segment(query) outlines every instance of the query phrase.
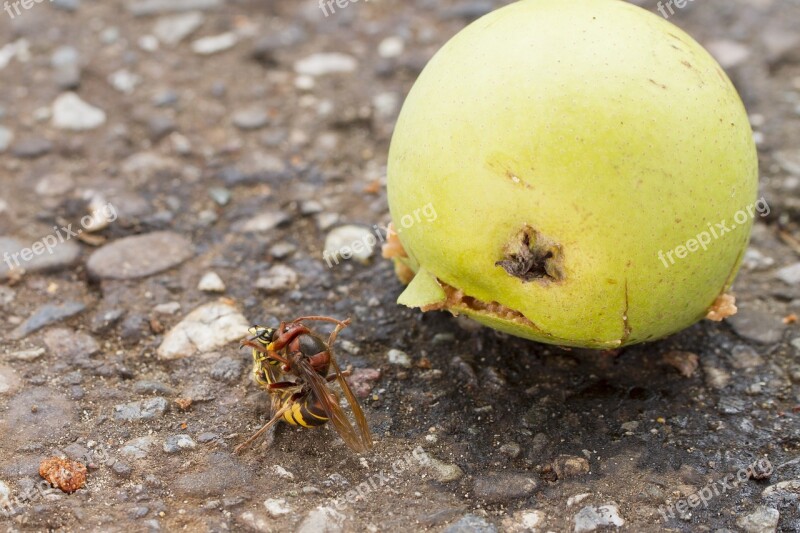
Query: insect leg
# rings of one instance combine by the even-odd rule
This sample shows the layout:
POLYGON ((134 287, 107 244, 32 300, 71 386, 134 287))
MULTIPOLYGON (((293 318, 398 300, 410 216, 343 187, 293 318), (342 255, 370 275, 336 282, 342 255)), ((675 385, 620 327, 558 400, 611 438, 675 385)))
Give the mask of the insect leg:
POLYGON ((282 418, 284 413, 290 409, 294 402, 290 401, 275 413, 272 419, 254 434, 246 441, 235 448, 234 454, 238 454, 240 451, 248 446, 265 432, 282 418))

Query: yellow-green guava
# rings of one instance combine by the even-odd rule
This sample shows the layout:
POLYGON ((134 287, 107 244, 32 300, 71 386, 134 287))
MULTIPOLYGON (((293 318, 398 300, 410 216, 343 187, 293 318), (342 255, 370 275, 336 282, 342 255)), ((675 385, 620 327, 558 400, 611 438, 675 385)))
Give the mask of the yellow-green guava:
POLYGON ((466 315, 493 328, 529 339, 566 346, 610 349, 667 336, 704 318, 731 286, 748 242, 757 190, 757 156, 747 115, 734 86, 716 61, 692 38, 660 16, 617 0, 522 0, 484 16, 453 37, 426 66, 404 103, 391 144, 388 167, 388 197, 393 221, 405 253, 394 254, 402 269, 416 274, 398 302, 425 310, 442 309, 466 315), (424 205, 437 215, 426 219, 418 216, 424 205))

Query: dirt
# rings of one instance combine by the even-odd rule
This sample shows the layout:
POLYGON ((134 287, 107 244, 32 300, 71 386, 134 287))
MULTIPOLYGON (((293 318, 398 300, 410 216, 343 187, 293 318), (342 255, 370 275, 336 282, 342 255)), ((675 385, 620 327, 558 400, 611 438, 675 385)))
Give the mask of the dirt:
MULTIPOLYGON (((552 347, 506 336, 442 312, 421 313, 395 304, 403 286, 377 250, 367 262, 348 259, 325 263, 325 238, 338 225, 383 226, 389 222, 385 185, 386 154, 399 107, 424 64, 453 35, 478 15, 508 2, 352 2, 326 16, 313 1, 196 0, 135 2, 159 13, 135 16, 131 1, 58 0, 33 4, 14 17, 0 15, 0 252, 29 248, 69 224, 81 232, 27 272, 0 270, 0 531, 576 531, 576 523, 629 531, 800 531, 800 333, 800 280, 784 269, 800 262, 797 194, 800 182, 800 39, 800 4, 787 0, 689 2, 669 19, 715 51, 747 104, 757 138, 767 216, 758 216, 744 266, 733 287, 739 312, 722 322, 704 321, 667 339, 612 354, 552 347), (268 419, 269 399, 252 381, 250 353, 239 349, 236 333, 249 324, 273 325, 308 313, 353 320, 340 335, 336 355, 342 367, 349 366, 376 445, 359 457, 329 427, 306 429, 280 424, 268 448, 262 443, 237 456, 232 451, 268 419), (69 495, 41 483, 41 460, 61 456, 88 465, 86 486, 69 495), (56 99, 69 90, 103 114, 83 109, 80 130, 60 129, 52 121, 56 99), (203 13, 190 35, 167 45, 181 28, 155 29, 187 3, 203 13), (195 309, 213 303, 209 316, 181 326, 170 350, 160 349, 165 338, 195 309), (100 225, 80 221, 98 205, 113 205, 115 218, 100 225), (211 271, 225 286, 200 291, 197 283, 211 271), (129 253, 92 255, 108 246, 123 246, 129 253), (158 243, 122 239, 159 232, 158 243), (230 47, 208 56, 194 50, 216 45, 230 47), (321 65, 339 72, 307 74, 321 65)), ((660 17, 656 1, 639 4, 660 17)))

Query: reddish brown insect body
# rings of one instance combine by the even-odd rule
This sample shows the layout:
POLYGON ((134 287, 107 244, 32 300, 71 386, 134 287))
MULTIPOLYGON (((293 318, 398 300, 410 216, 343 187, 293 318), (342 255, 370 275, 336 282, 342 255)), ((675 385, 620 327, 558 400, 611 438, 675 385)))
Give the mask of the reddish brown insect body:
POLYGON ((249 330, 254 337, 243 340, 241 345, 252 348, 254 380, 272 396, 273 418, 252 437, 235 450, 241 450, 282 418, 287 423, 304 427, 314 427, 330 422, 350 448, 361 453, 372 447, 371 435, 364 415, 333 355, 332 346, 339 332, 350 324, 349 319, 343 322, 329 317, 311 316, 298 318, 288 323, 282 322, 277 329, 255 325, 249 330), (358 430, 354 428, 339 406, 337 396, 328 388, 328 382, 337 381, 353 412, 358 430), (302 323, 306 321, 319 321, 335 323, 336 327, 326 343, 314 332, 302 323))

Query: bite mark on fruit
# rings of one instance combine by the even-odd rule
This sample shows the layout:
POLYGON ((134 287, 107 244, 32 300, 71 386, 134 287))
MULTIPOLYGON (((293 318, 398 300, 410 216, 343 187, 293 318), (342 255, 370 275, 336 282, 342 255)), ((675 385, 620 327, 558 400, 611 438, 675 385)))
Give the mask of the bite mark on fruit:
POLYGON ((387 238, 386 242, 382 247, 382 257, 389 259, 400 258, 407 258, 408 256, 395 230, 392 221, 387 226, 387 238))
POLYGON ((437 279, 437 280, 444 290, 446 295, 446 300, 427 306, 420 308, 424 312, 431 311, 446 310, 458 316, 458 309, 466 309, 479 313, 491 315, 496 318, 507 320, 532 329, 542 334, 550 336, 520 312, 496 302, 485 302, 473 297, 467 295, 461 290, 453 287, 437 279))
POLYGON ((495 265, 503 268, 509 275, 519 278, 524 282, 537 281, 544 284, 562 281, 564 277, 563 270, 563 254, 561 246, 553 240, 544 236, 532 227, 526 224, 506 245, 503 260, 497 261, 495 265))
POLYGON ((719 322, 730 316, 734 315, 739 310, 735 304, 735 297, 729 294, 723 294, 718 296, 714 303, 709 310, 706 316, 708 320, 719 322))

